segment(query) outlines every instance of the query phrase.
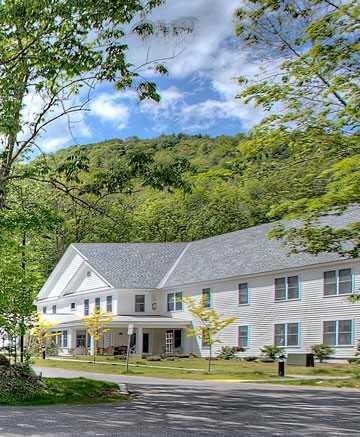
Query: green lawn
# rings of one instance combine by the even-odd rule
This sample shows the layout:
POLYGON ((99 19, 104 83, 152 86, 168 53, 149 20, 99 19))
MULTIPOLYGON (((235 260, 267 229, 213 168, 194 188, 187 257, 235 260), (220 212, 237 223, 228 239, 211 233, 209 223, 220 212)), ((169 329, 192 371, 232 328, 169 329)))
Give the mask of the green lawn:
POLYGON ((61 378, 44 378, 43 380, 47 388, 23 399, 20 396, 15 399, 8 396, 2 396, 0 392, 0 405, 38 405, 61 404, 87 404, 96 403, 113 402, 127 399, 129 397, 120 393, 118 385, 113 383, 93 380, 82 378, 67 379, 61 378))
MULTIPOLYGON (((196 358, 179 358, 170 360, 168 359, 157 362, 150 362, 145 360, 135 359, 131 359, 130 375, 150 376, 164 378, 197 379, 224 380, 262 380, 266 379, 270 382, 277 379, 277 363, 248 362, 237 360, 218 360, 214 361, 212 374, 206 373, 207 365, 207 360, 196 358), (173 369, 168 369, 163 367, 173 367, 173 369), (144 365, 148 367, 141 367, 144 365)), ((44 360, 36 360, 35 364, 41 366, 112 374, 124 374, 124 366, 119 365, 119 361, 109 357, 98 357, 98 361, 105 361, 110 364, 91 364, 88 357, 82 357, 74 361, 44 360)), ((300 375, 325 376, 350 376, 360 371, 360 365, 338 364, 316 364, 316 368, 308 368, 297 366, 286 366, 286 375, 300 375)))

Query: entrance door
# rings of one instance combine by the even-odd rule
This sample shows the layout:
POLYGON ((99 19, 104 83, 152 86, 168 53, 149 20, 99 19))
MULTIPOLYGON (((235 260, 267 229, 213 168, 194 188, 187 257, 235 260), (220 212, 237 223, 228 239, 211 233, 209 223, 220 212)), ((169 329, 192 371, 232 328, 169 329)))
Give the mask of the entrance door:
POLYGON ((143 353, 149 353, 149 333, 143 333, 143 353))
POLYGON ((174 334, 173 330, 168 330, 170 331, 166 331, 165 344, 165 351, 166 355, 173 355, 174 353, 174 334))

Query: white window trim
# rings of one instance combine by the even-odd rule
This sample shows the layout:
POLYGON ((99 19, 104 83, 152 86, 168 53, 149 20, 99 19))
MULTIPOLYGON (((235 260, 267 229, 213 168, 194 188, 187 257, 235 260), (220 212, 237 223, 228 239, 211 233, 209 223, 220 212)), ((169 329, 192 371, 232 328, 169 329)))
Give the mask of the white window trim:
POLYGON ((336 322, 336 329, 335 333, 336 337, 336 344, 334 345, 328 345, 335 348, 345 348, 354 347, 355 327, 355 320, 351 318, 345 317, 341 317, 343 318, 335 319, 326 319, 322 320, 321 330, 322 330, 321 340, 323 344, 324 338, 324 322, 336 322), (339 322, 342 321, 351 321, 351 343, 349 344, 343 345, 339 345, 338 343, 339 327, 339 322))
POLYGON ((107 295, 105 299, 106 308, 106 312, 113 313, 113 302, 114 300, 112 295, 107 295), (108 310, 108 299, 111 298, 110 300, 111 304, 111 311, 108 310))
POLYGON ((184 307, 183 296, 184 295, 183 291, 175 291, 177 292, 173 292, 167 293, 166 298, 166 308, 167 312, 180 312, 184 311, 184 307), (176 294, 181 294, 181 309, 176 309, 176 294), (172 309, 169 309, 169 304, 168 306, 169 300, 169 296, 170 296, 173 295, 173 305, 172 309))
POLYGON ((145 313, 146 309, 146 298, 145 294, 135 294, 134 299, 134 312, 137 313, 145 313), (136 297, 139 296, 143 297, 143 302, 136 302, 136 297), (137 305, 143 305, 143 310, 137 310, 137 305))
POLYGON ((297 320, 293 321, 289 321, 279 322, 273 324, 273 343, 275 346, 275 326, 284 324, 285 326, 285 344, 282 346, 277 345, 278 347, 287 348, 300 348, 301 346, 301 322, 297 320), (295 322, 298 326, 298 331, 297 333, 298 341, 297 345, 291 345, 289 346, 287 345, 288 341, 287 335, 288 331, 288 324, 295 324, 295 322))

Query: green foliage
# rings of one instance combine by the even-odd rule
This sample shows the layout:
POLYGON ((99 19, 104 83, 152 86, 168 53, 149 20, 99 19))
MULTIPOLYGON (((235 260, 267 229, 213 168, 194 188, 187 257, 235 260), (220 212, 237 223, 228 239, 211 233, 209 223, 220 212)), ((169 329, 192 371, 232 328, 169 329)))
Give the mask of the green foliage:
POLYGON ((264 356, 274 361, 279 358, 283 351, 283 348, 273 345, 266 345, 261 348, 260 349, 264 356))
POLYGON ((220 339, 218 338, 218 334, 236 321, 237 318, 232 316, 228 317, 224 317, 218 312, 211 308, 206 307, 205 303, 205 299, 202 295, 198 303, 191 297, 184 298, 184 302, 187 306, 187 310, 192 314, 196 321, 196 324, 191 328, 187 328, 187 336, 193 336, 200 337, 202 342, 209 347, 208 368, 208 372, 211 373, 212 349, 216 343, 220 343, 220 339))
POLYGON ((312 345, 311 349, 315 357, 321 362, 328 358, 335 353, 335 349, 328 345, 322 344, 312 345))
POLYGON ((244 350, 243 348, 226 346, 222 346, 221 350, 217 357, 218 358, 226 360, 235 359, 236 357, 236 353, 239 352, 243 352, 244 350))
MULTIPOLYGON (((253 102, 270 113, 254 131, 254 141, 260 135, 265 140, 262 152, 273 158, 274 145, 282 142, 287 137, 293 150, 287 159, 289 166, 278 166, 278 181, 289 183, 288 177, 292 178, 291 187, 295 183, 299 188, 277 204, 273 203, 271 210, 272 217, 301 218, 306 222, 305 228, 278 229, 272 236, 286 238, 292 252, 301 250, 316 254, 324 251, 340 253, 345 256, 358 257, 360 242, 359 222, 353 226, 335 229, 324 227, 316 230, 320 216, 341 212, 360 198, 359 151, 359 140, 358 131, 360 116, 358 73, 358 43, 359 9, 356 1, 345 1, 331 2, 324 0, 309 0, 305 2, 256 0, 245 2, 237 12, 237 34, 258 58, 265 63, 270 59, 279 61, 275 72, 262 77, 258 75, 249 83, 244 77, 239 80, 242 89, 238 97, 246 102, 253 102), (280 133, 280 140, 273 138, 280 133)), ((263 159, 256 153, 260 150, 256 145, 254 153, 255 159, 263 159)), ((271 169, 271 162, 265 162, 264 171, 271 169)))

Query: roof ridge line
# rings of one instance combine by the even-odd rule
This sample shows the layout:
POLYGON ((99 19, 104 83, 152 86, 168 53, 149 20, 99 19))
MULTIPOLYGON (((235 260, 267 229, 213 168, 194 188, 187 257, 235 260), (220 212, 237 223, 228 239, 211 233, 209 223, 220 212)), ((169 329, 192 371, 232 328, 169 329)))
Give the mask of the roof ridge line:
POLYGON ((192 243, 193 242, 188 242, 181 253, 170 268, 163 278, 156 287, 159 289, 163 288, 163 287, 175 269, 179 263, 185 253, 192 243))

